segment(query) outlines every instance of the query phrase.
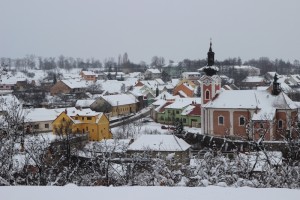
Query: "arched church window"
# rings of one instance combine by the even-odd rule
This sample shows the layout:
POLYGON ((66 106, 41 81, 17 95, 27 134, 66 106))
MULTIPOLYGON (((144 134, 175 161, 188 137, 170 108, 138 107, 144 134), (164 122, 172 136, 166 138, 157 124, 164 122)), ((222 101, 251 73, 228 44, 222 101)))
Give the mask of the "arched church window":
POLYGON ((205 93, 205 98, 206 100, 210 99, 210 92, 207 90, 205 93))

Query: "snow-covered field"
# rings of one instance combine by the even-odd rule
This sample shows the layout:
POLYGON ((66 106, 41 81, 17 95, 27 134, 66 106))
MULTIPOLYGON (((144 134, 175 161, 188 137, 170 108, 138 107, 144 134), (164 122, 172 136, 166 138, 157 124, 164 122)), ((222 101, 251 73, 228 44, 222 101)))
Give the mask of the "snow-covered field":
POLYGON ((70 199, 74 200, 93 199, 107 199, 114 200, 112 199, 149 200, 158 200, 162 199, 169 200, 194 200, 198 199, 209 200, 219 200, 223 199, 238 200, 258 200, 262 199, 281 200, 285 199, 288 200, 298 200, 300 197, 300 190, 266 188, 262 189, 251 188, 247 187, 237 188, 211 186, 207 187, 137 187, 139 186, 131 187, 78 187, 74 185, 68 185, 64 187, 42 186, 20 186, 0 187, 0 198, 3 200, 21 200, 19 199, 28 200, 37 200, 70 199))

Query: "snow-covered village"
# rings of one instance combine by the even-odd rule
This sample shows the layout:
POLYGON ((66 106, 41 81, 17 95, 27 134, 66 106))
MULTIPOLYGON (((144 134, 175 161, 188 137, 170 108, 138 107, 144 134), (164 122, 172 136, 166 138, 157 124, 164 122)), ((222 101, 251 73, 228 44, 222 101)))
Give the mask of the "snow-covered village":
POLYGON ((299 3, 291 0, 292 4, 271 1, 241 4, 236 0, 207 2, 192 0, 188 3, 179 0, 150 2, 133 0, 123 0, 125 2, 68 0, 39 2, 35 0, 26 2, 1 2, 0 21, 2 25, 0 37, 0 199, 36 199, 71 198, 75 200, 90 197, 98 197, 110 199, 197 199, 220 199, 227 196, 231 199, 259 199, 263 198, 282 199, 298 199, 300 194, 300 75, 299 38, 300 30, 296 28, 299 13, 295 9, 299 3), (271 6, 269 16, 264 12, 271 6), (253 13, 250 19, 245 13, 253 13))

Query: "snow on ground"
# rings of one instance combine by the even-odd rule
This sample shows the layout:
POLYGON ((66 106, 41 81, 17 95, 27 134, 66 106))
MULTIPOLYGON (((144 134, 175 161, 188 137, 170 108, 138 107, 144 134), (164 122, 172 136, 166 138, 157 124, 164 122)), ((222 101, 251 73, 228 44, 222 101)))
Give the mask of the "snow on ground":
POLYGON ((124 187, 78 187, 73 184, 71 184, 64 187, 42 186, 18 186, 0 187, 1 200, 18 200, 22 199, 39 200, 68 199, 77 200, 97 198, 104 199, 113 199, 148 200, 159 199, 186 200, 204 199, 207 200, 218 200, 222 199, 239 200, 267 199, 278 200, 286 199, 291 200, 298 200, 300 195, 300 190, 285 189, 279 188, 259 188, 261 189, 245 187, 237 188, 212 186, 206 187, 144 187, 140 186, 124 187))
MULTIPOLYGON (((147 117, 136 120, 142 123, 140 125, 141 127, 139 131, 139 134, 148 134, 151 132, 153 132, 157 134, 171 134, 174 132, 170 129, 171 130, 165 129, 160 128, 163 126, 167 127, 171 127, 171 125, 169 126, 167 125, 154 122, 150 117, 147 117), (149 121, 143 123, 144 119, 145 120, 149 121)), ((188 132, 200 134, 201 132, 201 128, 190 127, 186 127, 185 125, 184 130, 188 132)), ((111 130, 113 134, 117 132, 117 131, 123 127, 119 126, 117 127, 111 128, 111 130)))

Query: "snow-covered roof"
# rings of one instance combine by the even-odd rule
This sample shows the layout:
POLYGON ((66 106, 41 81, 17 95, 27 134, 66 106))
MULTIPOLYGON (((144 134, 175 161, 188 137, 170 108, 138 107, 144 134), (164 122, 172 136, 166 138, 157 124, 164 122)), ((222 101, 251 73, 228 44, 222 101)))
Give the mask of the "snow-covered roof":
POLYGON ((243 65, 239 66, 237 65, 232 67, 235 69, 246 69, 251 70, 256 69, 254 70, 259 70, 259 68, 247 65, 243 65))
POLYGON ((77 100, 75 106, 76 107, 82 107, 80 108, 91 107, 89 106, 95 102, 95 100, 77 100))
POLYGON ((173 103, 165 107, 165 108, 170 109, 181 109, 191 104, 195 103, 200 104, 201 100, 201 98, 177 98, 173 103))
POLYGON ((91 71, 83 71, 82 72, 84 75, 95 76, 97 75, 93 72, 91 71))
POLYGON ((128 91, 130 93, 137 97, 142 96, 143 96, 143 92, 141 91, 141 87, 133 87, 132 90, 128 91))
POLYGON ((147 69, 146 71, 150 72, 154 74, 159 74, 162 73, 158 70, 160 69, 147 69))
POLYGON ((92 81, 88 81, 80 79, 67 79, 63 80, 60 80, 64 83, 70 88, 72 89, 79 88, 86 88, 92 84, 93 83, 92 81))
POLYGON ((167 101, 163 99, 159 99, 155 101, 151 104, 155 106, 160 106, 165 104, 166 102, 167 101))
POLYGON ((134 78, 138 78, 143 74, 140 72, 132 72, 128 74, 129 77, 134 78))
POLYGON ((180 98, 178 95, 174 96, 168 92, 166 91, 164 91, 158 95, 155 99, 156 100, 160 99, 171 100, 178 98, 180 98))
POLYGON ((84 116, 95 116, 103 113, 99 112, 92 111, 90 108, 82 109, 78 109, 74 107, 69 107, 71 108, 66 108, 65 111, 67 111, 67 115, 70 116, 77 116, 75 115, 84 116))
POLYGON ((173 85, 175 87, 180 81, 180 79, 171 79, 171 83, 170 81, 171 85, 173 85))
POLYGON ((137 103, 137 101, 135 97, 131 94, 119 94, 115 95, 111 95, 103 96, 101 97, 104 99, 108 102, 113 106, 115 106, 120 105, 118 106, 124 105, 133 104, 137 103))
POLYGON ((196 107, 194 105, 189 105, 182 111, 181 115, 184 115, 182 116, 187 115, 196 107))
POLYGON ((186 83, 183 83, 183 85, 187 87, 189 90, 194 91, 194 86, 193 88, 190 84, 186 83))
POLYGON ((142 135, 128 147, 128 150, 133 151, 181 151, 185 151, 190 148, 190 145, 183 140, 173 135, 142 135))
POLYGON ((58 109, 53 109, 39 108, 35 108, 33 109, 24 109, 25 117, 25 121, 28 122, 35 122, 48 121, 52 121, 56 119, 59 114, 65 110, 64 108, 58 109))
POLYGON ((137 79, 133 78, 132 78, 125 81, 111 80, 97 80, 96 83, 101 85, 101 89, 110 93, 120 93, 124 92, 123 90, 122 92, 122 87, 126 87, 124 88, 126 92, 127 91, 129 87, 134 86, 137 79))
POLYGON ((188 75, 200 75, 200 73, 198 72, 184 72, 181 74, 188 75))
POLYGON ((153 90, 160 85, 164 85, 166 83, 161 84, 159 80, 159 82, 156 80, 146 80, 144 81, 140 81, 143 85, 153 90))
POLYGON ((165 85, 165 82, 160 78, 154 80, 159 84, 157 85, 165 85))
POLYGON ((248 76, 241 82, 245 82, 248 83, 251 82, 249 83, 258 82, 263 82, 265 78, 262 76, 248 76))
POLYGON ((178 90, 179 95, 182 97, 188 97, 188 96, 184 91, 180 90, 179 92, 178 90))

